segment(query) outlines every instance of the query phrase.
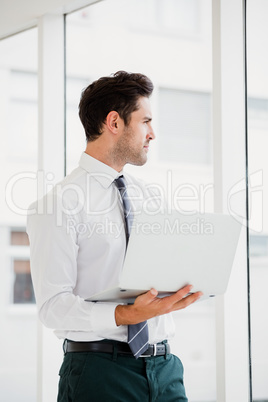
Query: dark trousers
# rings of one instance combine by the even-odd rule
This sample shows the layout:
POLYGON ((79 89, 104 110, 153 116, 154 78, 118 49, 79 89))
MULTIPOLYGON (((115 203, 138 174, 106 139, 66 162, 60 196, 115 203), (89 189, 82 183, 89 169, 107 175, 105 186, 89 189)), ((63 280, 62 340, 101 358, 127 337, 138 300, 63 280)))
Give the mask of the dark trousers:
POLYGON ((68 353, 64 356, 64 360, 59 373, 60 376, 58 398, 58 402, 159 402, 187 401, 183 381, 183 367, 180 359, 171 354, 166 356, 160 356, 136 359, 131 356, 113 354, 85 352, 78 352, 74 353, 68 353))

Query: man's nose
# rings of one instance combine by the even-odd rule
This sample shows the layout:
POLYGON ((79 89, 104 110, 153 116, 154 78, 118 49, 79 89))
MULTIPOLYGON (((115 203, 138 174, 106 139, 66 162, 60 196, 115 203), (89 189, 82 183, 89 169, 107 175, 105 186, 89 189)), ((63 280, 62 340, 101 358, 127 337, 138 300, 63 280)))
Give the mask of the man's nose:
POLYGON ((147 138, 151 140, 155 139, 156 136, 152 127, 150 127, 150 130, 147 137, 149 137, 147 138))

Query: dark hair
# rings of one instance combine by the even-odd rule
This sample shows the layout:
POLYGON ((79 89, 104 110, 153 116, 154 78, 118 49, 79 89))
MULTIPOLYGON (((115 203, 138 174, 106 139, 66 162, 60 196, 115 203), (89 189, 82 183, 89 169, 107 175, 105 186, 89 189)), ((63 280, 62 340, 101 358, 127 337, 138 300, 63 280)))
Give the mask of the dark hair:
POLYGON ((102 127, 106 120, 106 118, 110 111, 117 111, 119 115, 127 126, 129 124, 131 113, 138 110, 138 99, 142 96, 149 97, 153 90, 153 85, 150 79, 145 75, 137 73, 130 73, 123 71, 119 71, 110 76, 101 78, 95 81, 83 90, 79 105, 79 115, 85 130, 87 141, 93 141, 101 135, 102 131, 102 127))

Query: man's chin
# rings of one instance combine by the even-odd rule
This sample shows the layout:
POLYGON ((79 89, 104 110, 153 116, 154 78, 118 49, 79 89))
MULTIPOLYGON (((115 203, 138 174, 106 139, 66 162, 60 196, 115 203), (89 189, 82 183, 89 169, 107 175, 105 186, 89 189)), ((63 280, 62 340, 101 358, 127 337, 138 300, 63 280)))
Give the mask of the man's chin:
POLYGON ((143 158, 141 158, 130 161, 128 163, 132 165, 139 166, 143 166, 147 161, 147 155, 143 158))

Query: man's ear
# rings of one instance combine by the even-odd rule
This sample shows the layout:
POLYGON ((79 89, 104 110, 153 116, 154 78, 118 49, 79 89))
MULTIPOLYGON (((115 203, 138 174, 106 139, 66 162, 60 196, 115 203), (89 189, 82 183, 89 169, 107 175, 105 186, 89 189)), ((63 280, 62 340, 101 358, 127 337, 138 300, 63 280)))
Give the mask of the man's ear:
POLYGON ((106 125, 109 130, 115 134, 119 133, 118 132, 120 120, 121 120, 119 115, 118 112, 114 111, 111 111, 107 116, 106 121, 106 125))

